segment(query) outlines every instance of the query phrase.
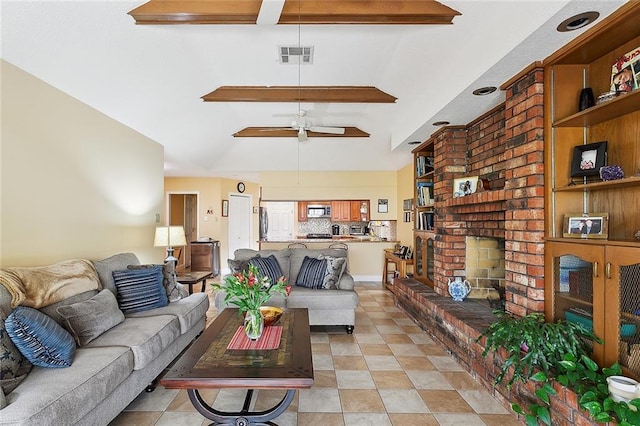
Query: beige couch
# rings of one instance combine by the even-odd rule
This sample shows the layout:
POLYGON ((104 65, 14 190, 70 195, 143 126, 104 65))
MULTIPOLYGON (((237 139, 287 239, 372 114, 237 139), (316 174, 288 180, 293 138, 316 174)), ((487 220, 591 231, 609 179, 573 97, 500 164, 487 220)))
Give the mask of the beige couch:
MULTIPOLYGON (((71 366, 64 368, 49 368, 34 366, 23 381, 4 398, 7 405, 0 410, 0 425, 106 425, 155 380, 162 372, 204 329, 206 312, 209 306, 208 299, 205 293, 198 293, 188 296, 183 292, 181 298, 159 308, 125 315, 124 321, 106 331, 84 346, 76 348, 71 366)), ((81 293, 39 310, 61 324, 65 322, 57 313, 57 307, 90 300, 95 300, 99 290, 106 288, 117 294, 111 271, 127 269, 129 265, 139 265, 137 257, 131 253, 123 253, 101 261, 93 262, 99 278, 99 288, 81 293)), ((12 296, 4 286, 0 284, 0 308, 7 316, 12 310, 11 306, 12 296)), ((0 333, 4 339, 8 333, 0 333)))
MULTIPOLYGON (((310 325, 338 325, 345 326, 347 333, 351 334, 355 326, 355 313, 358 302, 358 296, 355 290, 353 277, 348 273, 348 268, 345 262, 345 268, 334 288, 326 289, 313 289, 295 285, 305 257, 316 259, 325 257, 349 259, 347 249, 336 248, 318 249, 292 248, 278 250, 263 250, 241 249, 235 251, 233 259, 229 260, 231 270, 257 256, 266 258, 273 255, 276 259, 283 274, 287 279, 292 289, 291 294, 286 298, 278 293, 269 301, 269 305, 292 308, 308 308, 310 325)), ((213 302, 218 310, 223 309, 229 305, 224 303, 225 295, 224 291, 217 291, 213 302)))

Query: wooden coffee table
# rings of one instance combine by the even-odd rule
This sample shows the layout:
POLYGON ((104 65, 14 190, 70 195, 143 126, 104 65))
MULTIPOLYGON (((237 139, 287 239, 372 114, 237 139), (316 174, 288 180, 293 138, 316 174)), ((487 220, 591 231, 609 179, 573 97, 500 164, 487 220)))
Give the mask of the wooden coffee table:
POLYGON ((215 423, 241 425, 264 424, 277 417, 287 409, 294 397, 296 389, 310 388, 314 382, 308 314, 307 308, 295 309, 287 309, 276 325, 282 326, 282 332, 279 348, 271 350, 229 350, 227 347, 242 321, 237 309, 226 308, 222 311, 203 333, 179 359, 167 374, 160 380, 160 384, 169 389, 187 389, 190 400, 198 412, 215 423), (248 389, 241 412, 225 412, 214 409, 201 398, 198 390, 211 388, 233 388, 248 389), (282 400, 269 410, 256 412, 248 411, 253 392, 257 389, 287 389, 286 393, 282 400))

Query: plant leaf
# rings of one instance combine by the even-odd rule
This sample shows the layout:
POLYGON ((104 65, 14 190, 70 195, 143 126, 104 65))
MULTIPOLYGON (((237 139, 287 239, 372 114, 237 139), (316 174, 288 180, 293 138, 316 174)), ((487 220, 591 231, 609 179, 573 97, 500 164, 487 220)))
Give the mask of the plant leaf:
POLYGON ((551 420, 549 410, 545 407, 538 407, 536 411, 537 416, 543 423, 547 425, 551 425, 551 420))
POLYGON ((530 377, 531 380, 542 382, 546 382, 547 380, 547 375, 543 372, 540 371, 531 376, 530 377))

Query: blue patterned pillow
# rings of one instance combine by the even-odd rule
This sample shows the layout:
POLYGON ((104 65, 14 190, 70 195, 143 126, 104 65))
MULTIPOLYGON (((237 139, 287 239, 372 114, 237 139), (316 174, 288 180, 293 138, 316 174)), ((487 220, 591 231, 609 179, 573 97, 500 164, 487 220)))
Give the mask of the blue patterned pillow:
POLYGON ((113 271, 112 273, 117 290, 117 300, 121 311, 125 314, 149 310, 161 307, 167 306, 168 302, 167 294, 163 285, 163 269, 162 265, 157 265, 142 269, 132 269, 113 271))
POLYGON ((326 259, 318 259, 305 256, 302 263, 299 274, 298 274, 295 285, 315 289, 323 289, 323 283, 327 270, 326 259))
POLYGON ((18 306, 12 312, 5 321, 5 327, 8 334, 15 345, 20 351, 33 365, 54 368, 62 368, 71 366, 76 349, 76 345, 72 335, 51 318, 39 311, 30 307, 18 306))
POLYGON ((278 262, 274 256, 270 255, 271 256, 265 258, 261 257, 257 257, 250 259, 249 264, 256 266, 261 276, 266 276, 270 279, 271 283, 276 283, 283 274, 280 267, 278 262))

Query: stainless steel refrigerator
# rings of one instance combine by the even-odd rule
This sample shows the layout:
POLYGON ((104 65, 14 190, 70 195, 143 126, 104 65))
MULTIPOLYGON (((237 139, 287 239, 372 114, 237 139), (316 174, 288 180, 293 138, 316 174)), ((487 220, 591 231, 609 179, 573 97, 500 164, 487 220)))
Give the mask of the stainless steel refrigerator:
POLYGON ((266 240, 267 238, 268 228, 269 222, 268 224, 268 219, 267 208, 265 207, 260 207, 259 210, 259 239, 262 240, 266 240))

